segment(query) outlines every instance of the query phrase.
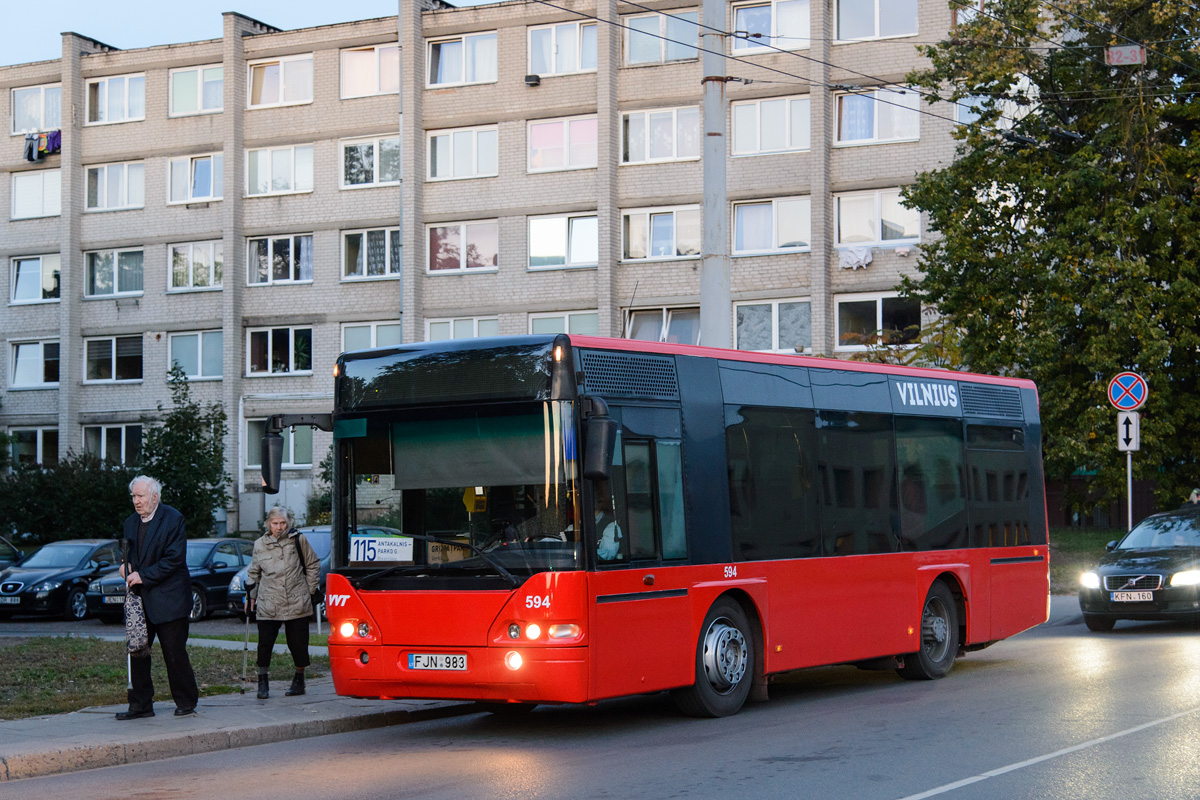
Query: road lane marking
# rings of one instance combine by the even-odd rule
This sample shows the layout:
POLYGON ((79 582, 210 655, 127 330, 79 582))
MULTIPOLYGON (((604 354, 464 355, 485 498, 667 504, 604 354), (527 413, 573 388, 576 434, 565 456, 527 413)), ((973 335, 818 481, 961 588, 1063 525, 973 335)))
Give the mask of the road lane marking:
POLYGON ((906 796, 898 800, 920 800, 949 792, 979 782, 1099 745, 1199 712, 1199 707, 1175 713, 1166 717, 1040 756, 1002 767, 920 793, 906 796))

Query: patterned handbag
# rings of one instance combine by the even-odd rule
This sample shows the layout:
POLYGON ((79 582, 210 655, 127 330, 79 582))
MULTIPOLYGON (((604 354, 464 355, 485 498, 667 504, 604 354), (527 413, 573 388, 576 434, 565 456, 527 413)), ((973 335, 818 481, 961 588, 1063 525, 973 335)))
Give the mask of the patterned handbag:
POLYGON ((150 645, 147 624, 142 597, 133 591, 127 591, 124 607, 127 651, 132 655, 142 657, 150 655, 150 645))

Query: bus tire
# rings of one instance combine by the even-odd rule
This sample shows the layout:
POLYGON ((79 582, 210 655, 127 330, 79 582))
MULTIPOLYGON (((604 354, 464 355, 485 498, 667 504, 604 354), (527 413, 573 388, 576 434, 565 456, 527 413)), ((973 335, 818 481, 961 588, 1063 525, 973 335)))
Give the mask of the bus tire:
POLYGON ((1113 630, 1116 620, 1112 618, 1085 613, 1083 616, 1084 623, 1089 630, 1095 632, 1108 632, 1113 630))
POLYGON ((955 599, 945 584, 940 580, 933 583, 924 602, 921 617, 921 647, 918 652, 906 655, 904 666, 896 671, 901 677, 912 680, 933 680, 944 676, 951 670, 959 648, 959 621, 955 599))
POLYGON ((745 703, 753 682, 756 656, 749 622, 741 606, 729 598, 722 597, 713 604, 705 618, 697 644, 695 656, 695 683, 691 686, 674 690, 671 697, 681 712, 692 717, 724 717, 737 713, 745 703))

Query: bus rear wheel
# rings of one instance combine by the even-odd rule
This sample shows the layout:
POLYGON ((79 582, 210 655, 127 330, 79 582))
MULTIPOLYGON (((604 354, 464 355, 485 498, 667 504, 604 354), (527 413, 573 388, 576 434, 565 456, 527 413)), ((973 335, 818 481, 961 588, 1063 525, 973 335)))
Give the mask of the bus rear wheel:
POLYGON ((755 655, 749 622, 743 609, 735 602, 727 598, 720 598, 710 609, 703 623, 695 654, 695 683, 691 686, 673 691, 672 696, 676 705, 683 714, 696 717, 724 717, 737 713, 745 703, 752 685, 755 668, 755 655))
POLYGON ((945 584, 940 580, 934 582, 928 593, 922 610, 921 627, 921 650, 906 656, 904 666, 897 670, 898 674, 907 679, 916 680, 930 680, 940 678, 949 672, 957 656, 959 645, 959 621, 955 599, 945 584))

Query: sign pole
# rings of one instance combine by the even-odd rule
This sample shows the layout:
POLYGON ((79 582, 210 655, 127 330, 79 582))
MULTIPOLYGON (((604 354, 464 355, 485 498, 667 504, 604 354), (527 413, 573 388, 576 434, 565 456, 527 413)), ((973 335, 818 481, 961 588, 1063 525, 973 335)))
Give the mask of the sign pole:
POLYGON ((1127 511, 1127 532, 1132 530, 1133 524, 1133 512, 1132 508, 1133 498, 1132 456, 1132 451, 1126 451, 1127 461, 1127 490, 1128 494, 1127 511))

